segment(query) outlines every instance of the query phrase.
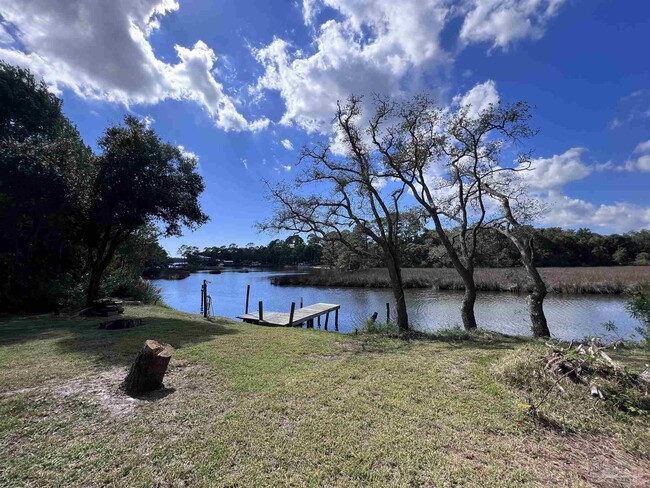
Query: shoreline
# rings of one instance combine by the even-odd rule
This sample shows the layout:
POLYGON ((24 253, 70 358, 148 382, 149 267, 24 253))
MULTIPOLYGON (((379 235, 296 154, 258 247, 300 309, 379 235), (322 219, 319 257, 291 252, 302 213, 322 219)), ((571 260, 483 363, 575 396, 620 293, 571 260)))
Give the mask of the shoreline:
MULTIPOLYGON (((548 287, 549 293, 560 294, 587 294, 620 295, 633 286, 650 280, 650 266, 622 266, 610 267, 538 268, 548 287)), ((271 278, 271 284, 278 286, 302 286, 356 288, 390 288, 390 282, 386 270, 378 268, 346 272, 334 270, 312 269, 309 273, 279 275, 271 278)), ((524 268, 477 268, 475 272, 477 291, 524 293, 530 292, 530 285, 524 268)), ((404 284, 404 288, 413 288, 458 291, 464 290, 463 282, 453 268, 406 268, 402 270, 404 284)))

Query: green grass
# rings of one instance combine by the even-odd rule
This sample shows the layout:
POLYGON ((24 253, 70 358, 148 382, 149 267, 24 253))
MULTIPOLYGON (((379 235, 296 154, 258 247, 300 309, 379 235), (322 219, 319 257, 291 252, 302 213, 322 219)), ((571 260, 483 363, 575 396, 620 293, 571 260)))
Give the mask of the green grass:
MULTIPOLYGON (((593 484, 628 487, 650 473, 650 424, 645 417, 601 412, 586 396, 576 421, 567 421, 571 434, 562 431, 565 405, 555 399, 546 415, 558 421, 551 427, 533 420, 518 406, 525 394, 499 381, 499 364, 525 347, 544 348, 540 343, 488 334, 444 334, 434 340, 403 340, 373 335, 348 336, 306 329, 265 328, 221 319, 210 321, 162 307, 131 307, 126 313, 145 320, 143 327, 119 331, 97 330, 98 319, 25 318, 0 321, 0 486, 514 486, 589 486, 593 484), (167 388, 146 400, 131 400, 116 389, 140 346, 147 337, 172 344, 175 350, 165 383, 167 388)), ((636 348, 631 354, 638 369, 641 356, 636 348)), ((629 354, 622 349, 616 359, 626 360, 629 354)))
MULTIPOLYGON (((650 281, 650 266, 613 266, 611 267, 594 267, 540 268, 540 272, 546 283, 550 292, 570 294, 621 294, 633 285, 650 281)), ((386 269, 366 269, 357 271, 348 272, 333 270, 314 270, 306 274, 285 275, 274 277, 274 283, 278 285, 294 285, 384 288, 391 286, 386 269)), ((530 283, 524 268, 478 268, 475 273, 477 288, 482 291, 505 291, 514 292, 529 291, 530 283)), ((442 290, 464 290, 464 284, 455 270, 450 268, 404 268, 403 273, 404 287, 409 288, 436 288, 442 290)))

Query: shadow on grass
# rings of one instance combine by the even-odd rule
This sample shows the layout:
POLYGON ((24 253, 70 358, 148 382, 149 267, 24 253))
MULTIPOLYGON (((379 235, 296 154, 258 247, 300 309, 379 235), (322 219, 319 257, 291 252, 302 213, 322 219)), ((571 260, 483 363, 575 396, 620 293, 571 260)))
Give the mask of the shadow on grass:
POLYGON ((372 349, 374 353, 383 349, 387 352, 405 348, 412 342, 442 342, 458 348, 468 347, 473 349, 492 350, 510 350, 519 345, 530 343, 537 340, 529 337, 507 335, 481 329, 473 332, 468 332, 461 329, 448 329, 430 333, 411 331, 405 333, 393 334, 380 333, 374 334, 370 333, 360 334, 360 338, 368 345, 363 349, 372 349), (402 343, 401 347, 394 345, 402 343))
POLYGON ((53 340, 53 344, 46 346, 56 349, 58 353, 86 356, 88 360, 99 366, 129 366, 146 340, 151 339, 170 344, 177 350, 191 345, 211 340, 218 336, 238 333, 237 328, 225 326, 218 320, 208 321, 192 317, 184 318, 173 315, 169 317, 146 312, 137 316, 125 313, 123 318, 139 318, 143 320, 143 325, 133 328, 117 330, 98 329, 100 323, 107 320, 106 318, 71 318, 47 317, 16 319, 0 323, 0 347, 35 342, 35 347, 45 347, 41 344, 36 345, 38 340, 53 340))

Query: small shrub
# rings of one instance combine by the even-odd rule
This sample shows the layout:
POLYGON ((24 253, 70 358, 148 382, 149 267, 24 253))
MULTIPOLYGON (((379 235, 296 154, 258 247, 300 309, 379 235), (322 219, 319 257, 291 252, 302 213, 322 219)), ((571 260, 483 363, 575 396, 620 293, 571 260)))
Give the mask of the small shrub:
POLYGON ((393 336, 399 334, 399 329, 397 325, 393 322, 381 323, 368 319, 360 329, 359 328, 359 333, 366 334, 389 335, 393 336))
POLYGON ((127 298, 140 301, 147 304, 155 304, 162 301, 161 293, 161 289, 153 285, 150 281, 140 278, 136 278, 119 274, 115 274, 109 276, 105 281, 103 287, 105 296, 110 296, 122 298, 127 298))
POLYGON ((632 287, 627 293, 629 299, 625 306, 629 314, 641 322, 641 326, 637 328, 637 330, 644 340, 646 345, 650 346, 650 282, 632 287))

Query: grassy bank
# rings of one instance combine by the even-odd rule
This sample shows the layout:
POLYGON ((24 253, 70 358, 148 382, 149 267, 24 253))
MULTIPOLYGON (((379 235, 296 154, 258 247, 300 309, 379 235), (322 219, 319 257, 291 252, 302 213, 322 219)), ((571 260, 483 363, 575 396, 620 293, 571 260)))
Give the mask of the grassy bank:
MULTIPOLYGON (((635 284, 650 281, 650 266, 622 266, 620 267, 540 268, 541 273, 551 292, 575 294, 619 294, 635 284)), ((275 284, 289 286, 294 285, 381 288, 390 287, 388 272, 384 269, 367 269, 358 271, 348 272, 333 270, 313 270, 307 274, 286 275, 273 278, 275 284)), ((481 291, 508 291, 517 292, 530 290, 530 283, 524 268, 481 268, 476 270, 475 275, 477 286, 481 291)), ((464 284, 454 269, 446 268, 405 268, 403 272, 404 285, 408 288, 434 288, 442 290, 464 290, 464 284)))
MULTIPOLYGON (((552 486, 641 486, 650 474, 650 423, 646 417, 606 411, 588 397, 574 406, 555 401, 546 413, 555 423, 539 424, 517 405, 525 394, 499 382, 498 365, 523 348, 544 348, 544 344, 483 334, 465 340, 411 341, 361 336, 347 336, 313 330, 265 328, 219 319, 212 322, 161 307, 132 307, 126 314, 144 319, 145 326, 113 332, 96 329, 99 319, 22 318, 0 322, 0 486, 360 486, 552 486), (117 388, 136 352, 147 337, 170 343, 175 349, 164 390, 139 401, 123 395, 117 388)), ((620 358, 639 368, 648 359, 639 350, 619 352, 620 358)))

